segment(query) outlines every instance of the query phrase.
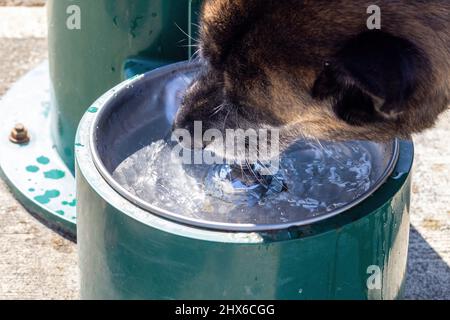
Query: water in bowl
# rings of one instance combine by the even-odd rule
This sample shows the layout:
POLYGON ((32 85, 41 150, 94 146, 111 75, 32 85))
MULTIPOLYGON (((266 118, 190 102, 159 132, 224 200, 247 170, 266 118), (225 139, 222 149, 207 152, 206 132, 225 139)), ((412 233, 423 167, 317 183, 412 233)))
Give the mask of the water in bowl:
POLYGON ((245 167, 229 165, 187 165, 172 153, 173 143, 161 140, 143 148, 123 161, 113 172, 113 178, 129 192, 143 201, 157 207, 185 217, 219 223, 248 224, 262 225, 267 224, 277 224, 304 220, 329 213, 345 206, 369 191, 378 177, 373 167, 376 144, 368 142, 358 142, 332 143, 308 141, 299 141, 281 155, 279 172, 272 176, 263 176, 259 174, 258 166, 245 167))

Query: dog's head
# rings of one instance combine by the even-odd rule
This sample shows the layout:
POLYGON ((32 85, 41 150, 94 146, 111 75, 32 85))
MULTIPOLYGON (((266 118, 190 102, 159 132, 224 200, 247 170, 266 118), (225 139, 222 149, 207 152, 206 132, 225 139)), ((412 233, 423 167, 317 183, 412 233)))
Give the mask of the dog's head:
POLYGON ((204 130, 276 128, 280 130, 282 145, 286 146, 299 137, 310 137, 333 140, 364 139, 383 141, 398 137, 406 137, 433 125, 439 114, 447 108, 450 98, 449 74, 450 70, 450 27, 448 19, 450 8, 448 1, 376 1, 381 11, 381 30, 369 30, 367 9, 374 1, 310 1, 288 0, 267 1, 249 0, 207 0, 203 6, 200 33, 200 58, 202 70, 187 92, 175 122, 175 128, 193 129, 193 121, 202 121, 204 130))

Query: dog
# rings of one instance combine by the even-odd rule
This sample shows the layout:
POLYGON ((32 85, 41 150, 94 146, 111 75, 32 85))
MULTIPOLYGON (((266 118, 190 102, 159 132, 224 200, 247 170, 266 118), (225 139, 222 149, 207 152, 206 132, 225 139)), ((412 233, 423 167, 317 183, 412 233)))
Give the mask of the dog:
POLYGON ((174 123, 174 129, 186 129, 193 133, 194 121, 202 121, 203 130, 254 129, 270 128, 279 130, 281 147, 286 148, 299 137, 334 141, 357 140, 387 141, 395 138, 406 138, 433 126, 441 113, 447 109, 450 101, 450 2, 446 0, 413 1, 387 0, 378 1, 348 0, 206 0, 202 6, 199 30, 199 61, 202 69, 187 90, 174 123), (380 9, 381 28, 369 29, 367 8, 374 5, 380 9))

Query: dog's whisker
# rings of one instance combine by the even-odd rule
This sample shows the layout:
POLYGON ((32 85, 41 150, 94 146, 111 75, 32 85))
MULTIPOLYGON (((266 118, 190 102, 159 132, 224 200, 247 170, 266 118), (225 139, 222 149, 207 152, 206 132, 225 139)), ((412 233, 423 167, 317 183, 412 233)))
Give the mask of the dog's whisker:
POLYGON ((229 109, 224 119, 223 124, 223 132, 227 131, 226 130, 226 123, 231 112, 233 108, 229 108, 229 109))
MULTIPOLYGON (((272 181, 276 182, 280 187, 284 188, 284 186, 283 182, 280 181, 277 176, 273 175, 272 177, 272 181)), ((258 160, 257 164, 264 168, 267 172, 270 172, 270 167, 267 165, 266 165, 262 162, 258 160)))
POLYGON ((195 42, 197 40, 195 39, 190 35, 186 32, 175 22, 176 27, 186 36, 191 40, 195 42))
POLYGON ((212 117, 216 115, 222 111, 225 106, 225 104, 221 103, 223 104, 221 104, 213 109, 213 113, 211 113, 210 117, 212 117))
POLYGON ((196 60, 200 58, 199 55, 199 54, 201 50, 201 48, 198 48, 191 56, 189 59, 189 63, 191 63, 196 60))
POLYGON ((268 186, 258 175, 254 170, 252 167, 252 164, 249 163, 248 159, 243 158, 250 172, 253 176, 258 182, 260 184, 266 188, 268 187, 268 186))

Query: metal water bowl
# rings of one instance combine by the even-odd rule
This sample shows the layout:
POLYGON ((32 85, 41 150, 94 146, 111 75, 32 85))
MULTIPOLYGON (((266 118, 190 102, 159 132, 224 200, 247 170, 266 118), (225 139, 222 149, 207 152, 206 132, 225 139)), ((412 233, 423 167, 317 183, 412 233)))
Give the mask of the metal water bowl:
POLYGON ((128 157, 151 143, 164 138, 170 133, 174 116, 184 89, 198 69, 195 65, 179 63, 136 77, 121 84, 103 96, 88 110, 79 127, 76 144, 78 239, 80 250, 82 298, 112 298, 267 299, 331 299, 335 298, 386 299, 401 297, 406 266, 409 225, 409 214, 410 172, 413 154, 412 142, 398 140, 388 144, 367 143, 373 159, 373 183, 369 191, 331 212, 321 212, 313 217, 295 216, 284 222, 266 220, 240 223, 217 219, 213 213, 193 217, 159 207, 127 191, 113 176, 114 170, 128 157), (378 272, 380 285, 370 285, 371 270, 378 272))

